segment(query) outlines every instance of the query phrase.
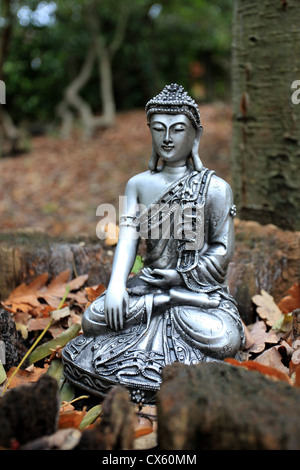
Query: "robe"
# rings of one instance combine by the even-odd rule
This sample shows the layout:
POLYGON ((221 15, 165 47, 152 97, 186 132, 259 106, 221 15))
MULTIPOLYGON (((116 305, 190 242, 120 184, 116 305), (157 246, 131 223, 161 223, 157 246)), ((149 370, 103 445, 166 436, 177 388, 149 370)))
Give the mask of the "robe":
POLYGON ((180 288, 187 294, 206 294, 210 297, 218 294, 220 301, 217 307, 199 307, 190 302, 155 306, 155 295, 165 292, 163 288, 153 287, 141 278, 143 271, 128 280, 129 308, 122 331, 113 331, 105 324, 104 307, 105 292, 88 307, 83 317, 83 334, 69 343, 62 351, 66 377, 79 386, 104 397, 112 385, 121 384, 129 389, 133 401, 151 402, 161 384, 161 374, 164 367, 174 362, 193 364, 206 361, 222 360, 227 357, 236 357, 245 340, 242 322, 235 301, 229 293, 226 279, 227 269, 234 252, 233 218, 235 211, 230 186, 207 168, 199 172, 193 170, 169 187, 167 191, 131 221, 147 244, 147 254, 144 261, 146 268, 176 269, 181 279, 180 288))

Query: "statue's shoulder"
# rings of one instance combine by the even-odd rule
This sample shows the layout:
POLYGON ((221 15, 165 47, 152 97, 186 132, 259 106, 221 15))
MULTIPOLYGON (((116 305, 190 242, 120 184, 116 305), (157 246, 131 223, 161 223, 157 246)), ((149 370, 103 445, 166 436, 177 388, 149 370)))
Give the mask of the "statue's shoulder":
POLYGON ((143 172, 135 175, 130 178, 127 183, 127 188, 134 188, 134 186, 137 190, 141 185, 144 185, 151 177, 151 171, 149 170, 144 172, 143 172))
POLYGON ((224 201, 231 202, 233 198, 232 194, 232 190, 230 184, 220 177, 218 176, 214 173, 212 173, 210 181, 207 192, 207 199, 210 200, 220 203, 224 201))

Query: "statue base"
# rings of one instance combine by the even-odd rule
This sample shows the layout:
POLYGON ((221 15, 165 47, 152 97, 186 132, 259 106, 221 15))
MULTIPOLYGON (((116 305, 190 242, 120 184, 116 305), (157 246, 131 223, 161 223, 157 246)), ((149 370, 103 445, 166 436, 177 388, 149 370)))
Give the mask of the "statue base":
POLYGON ((160 389, 161 381, 161 366, 156 374, 147 380, 142 373, 137 374, 137 370, 142 370, 148 361, 143 353, 138 357, 128 357, 128 370, 135 369, 134 376, 130 376, 130 372, 121 376, 124 369, 124 359, 121 367, 114 370, 108 366, 103 368, 102 373, 95 370, 91 361, 86 358, 90 358, 97 346, 97 338, 81 335, 69 342, 63 350, 62 357, 64 368, 64 375, 68 381, 77 387, 84 390, 93 395, 105 398, 112 386, 120 385, 124 386, 129 392, 131 401, 138 404, 155 404, 156 400, 156 393, 160 389))

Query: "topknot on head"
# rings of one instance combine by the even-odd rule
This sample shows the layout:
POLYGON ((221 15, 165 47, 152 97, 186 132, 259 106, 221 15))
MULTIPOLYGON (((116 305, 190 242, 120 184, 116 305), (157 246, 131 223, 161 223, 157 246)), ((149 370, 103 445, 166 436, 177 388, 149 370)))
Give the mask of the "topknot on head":
POLYGON ((199 110, 195 100, 191 98, 181 85, 174 83, 165 86, 163 90, 156 96, 149 101, 148 102, 145 107, 148 124, 148 126, 152 115, 157 113, 164 114, 185 114, 191 121, 194 127, 197 129, 201 127, 201 123, 199 110))

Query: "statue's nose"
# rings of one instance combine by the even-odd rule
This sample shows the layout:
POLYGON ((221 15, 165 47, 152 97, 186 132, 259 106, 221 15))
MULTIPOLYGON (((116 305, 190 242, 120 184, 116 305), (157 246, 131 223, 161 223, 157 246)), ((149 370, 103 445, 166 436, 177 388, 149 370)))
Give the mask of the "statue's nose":
POLYGON ((164 136, 164 143, 168 143, 172 141, 171 135, 170 133, 170 129, 167 129, 164 136))

